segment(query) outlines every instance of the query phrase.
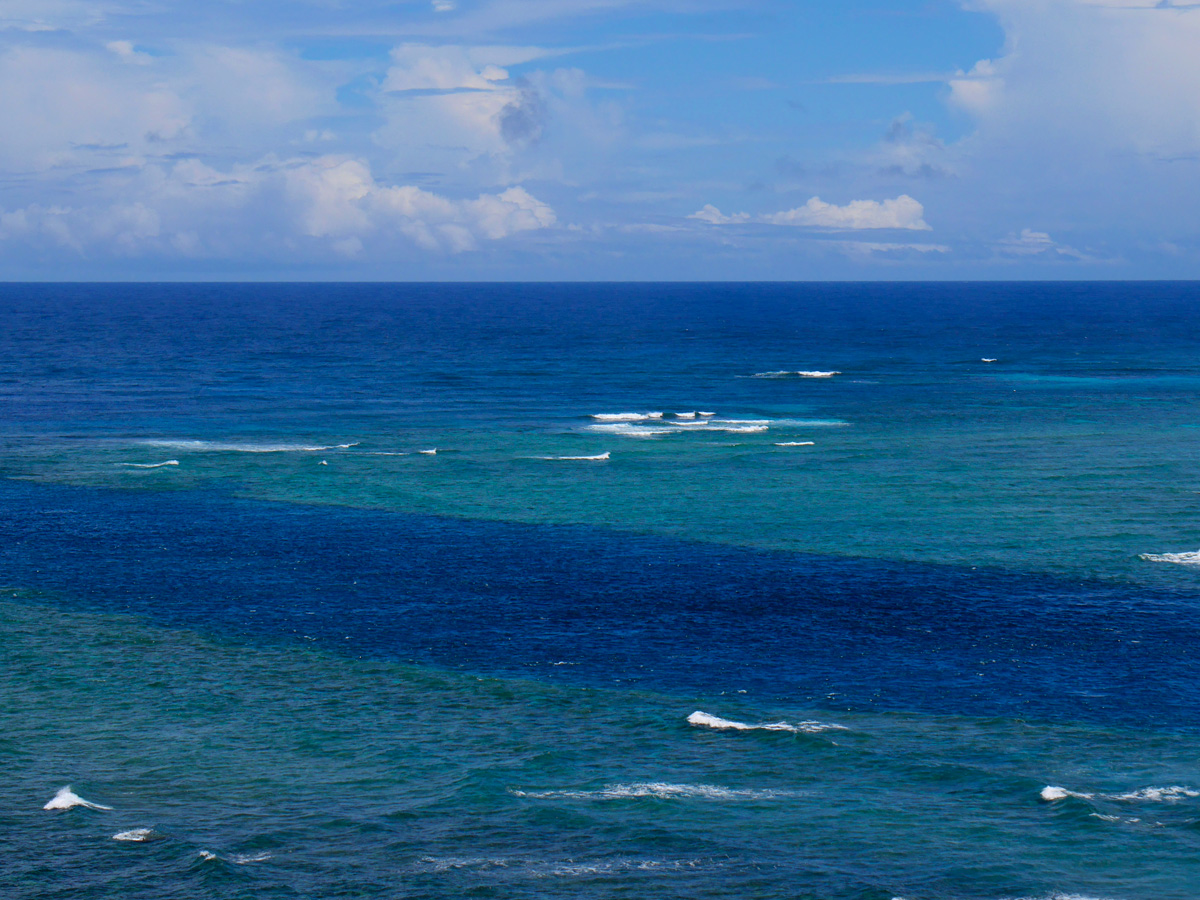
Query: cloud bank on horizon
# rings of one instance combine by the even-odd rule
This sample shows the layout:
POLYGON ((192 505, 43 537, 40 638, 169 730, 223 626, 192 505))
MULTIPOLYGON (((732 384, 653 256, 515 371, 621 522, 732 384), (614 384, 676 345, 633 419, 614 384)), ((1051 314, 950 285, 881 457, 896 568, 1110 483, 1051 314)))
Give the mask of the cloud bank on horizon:
POLYGON ((874 0, 834 5, 811 0, 361 0, 338 4, 315 0, 218 0, 202 5, 176 0, 0 0, 0 278, 321 278, 466 279, 1047 278, 1200 277, 1200 9, 1200 5, 1169 0, 874 0))

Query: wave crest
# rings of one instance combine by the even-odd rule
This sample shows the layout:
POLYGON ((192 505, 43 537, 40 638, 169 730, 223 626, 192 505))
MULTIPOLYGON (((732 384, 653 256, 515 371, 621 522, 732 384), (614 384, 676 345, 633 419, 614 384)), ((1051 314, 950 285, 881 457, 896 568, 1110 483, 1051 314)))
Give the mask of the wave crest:
POLYGON ((705 784, 690 785, 659 782, 616 784, 595 790, 509 791, 514 796, 535 799, 561 799, 612 800, 645 798, 664 799, 743 800, 761 800, 789 796, 788 792, 768 790, 737 789, 705 784))
POLYGON ((1200 551, 1192 551, 1190 552, 1155 554, 1144 553, 1139 555, 1139 558, 1145 561, 1156 562, 1162 562, 1193 566, 1200 566, 1200 551))
POLYGON ((749 731, 780 731, 793 733, 814 734, 837 730, 848 730, 845 726, 815 721, 806 721, 795 724, 780 722, 753 725, 712 715, 702 711, 696 711, 687 717, 688 723, 696 727, 705 727, 716 730, 749 731))
POLYGON ((89 809, 109 811, 113 808, 86 800, 73 792, 70 785, 61 788, 52 799, 43 806, 43 810, 66 810, 81 806, 89 809))

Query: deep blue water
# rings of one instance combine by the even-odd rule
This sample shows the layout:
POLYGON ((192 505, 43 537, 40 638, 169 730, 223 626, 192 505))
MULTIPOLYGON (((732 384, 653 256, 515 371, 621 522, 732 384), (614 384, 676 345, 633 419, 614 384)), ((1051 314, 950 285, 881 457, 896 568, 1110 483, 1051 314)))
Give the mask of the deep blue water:
POLYGON ((1196 737, 1200 717, 1199 286, 1190 284, 920 285, 72 285, 0 287, 0 766, 0 892, 16 897, 809 897, 830 900, 1170 899, 1200 896, 1200 770, 1196 737), (110 810, 40 808, 64 785, 110 810))
POLYGON ((898 709, 945 715, 1001 716, 1193 729, 1200 725, 1200 648, 1195 641, 1200 595, 1105 583, 925 564, 791 554, 638 536, 583 526, 540 526, 229 500, 202 494, 141 494, 82 488, 50 488, 9 482, 0 488, 7 519, 0 527, 0 564, 10 582, 55 591, 83 608, 131 614, 232 639, 309 643, 352 655, 597 686, 712 693, 737 687, 757 700, 838 709, 898 709))

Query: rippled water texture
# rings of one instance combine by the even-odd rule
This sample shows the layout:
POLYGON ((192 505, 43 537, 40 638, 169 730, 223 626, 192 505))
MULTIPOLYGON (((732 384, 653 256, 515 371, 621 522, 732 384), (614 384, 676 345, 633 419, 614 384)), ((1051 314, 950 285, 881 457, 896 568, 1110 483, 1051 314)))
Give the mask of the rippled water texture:
POLYGON ((0 895, 17 898, 518 897, 811 898, 815 900, 1188 900, 1200 894, 1199 658, 1200 527, 1195 510, 1200 287, 1164 285, 513 286, 3 286, 0 303, 0 895))

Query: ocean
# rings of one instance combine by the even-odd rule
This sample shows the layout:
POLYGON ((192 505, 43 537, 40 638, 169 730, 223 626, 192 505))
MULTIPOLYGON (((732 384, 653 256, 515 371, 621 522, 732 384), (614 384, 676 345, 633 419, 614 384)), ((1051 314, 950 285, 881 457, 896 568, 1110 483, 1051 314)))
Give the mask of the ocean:
POLYGON ((0 285, 0 896, 7 898, 747 898, 815 900, 1193 900, 1200 895, 1200 283, 938 284, 0 285))

